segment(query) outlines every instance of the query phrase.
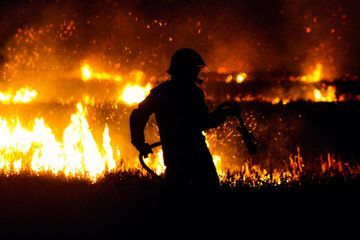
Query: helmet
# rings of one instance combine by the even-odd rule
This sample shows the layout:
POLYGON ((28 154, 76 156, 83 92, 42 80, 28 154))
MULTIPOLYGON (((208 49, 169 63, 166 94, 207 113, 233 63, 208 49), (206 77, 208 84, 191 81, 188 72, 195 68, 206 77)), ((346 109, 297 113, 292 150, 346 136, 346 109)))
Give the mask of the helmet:
POLYGON ((181 48, 174 53, 171 58, 170 65, 167 71, 168 74, 172 75, 177 74, 191 70, 199 68, 200 69, 206 66, 206 65, 200 54, 195 51, 195 50, 188 48, 181 48))

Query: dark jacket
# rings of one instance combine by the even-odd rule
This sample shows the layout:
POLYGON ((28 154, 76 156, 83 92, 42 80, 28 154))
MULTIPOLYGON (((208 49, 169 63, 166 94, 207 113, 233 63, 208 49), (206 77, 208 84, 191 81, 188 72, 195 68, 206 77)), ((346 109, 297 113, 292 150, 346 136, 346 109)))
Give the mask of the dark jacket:
POLYGON ((178 161, 185 163, 189 161, 197 161, 198 156, 204 155, 211 156, 205 142, 205 138, 201 131, 218 126, 225 120, 226 117, 216 112, 210 114, 204 99, 204 92, 194 83, 184 83, 180 81, 169 80, 152 89, 149 95, 132 113, 130 119, 131 140, 133 145, 139 150, 145 142, 144 133, 144 129, 151 114, 154 112, 159 130, 164 156, 165 165, 182 164, 178 161))

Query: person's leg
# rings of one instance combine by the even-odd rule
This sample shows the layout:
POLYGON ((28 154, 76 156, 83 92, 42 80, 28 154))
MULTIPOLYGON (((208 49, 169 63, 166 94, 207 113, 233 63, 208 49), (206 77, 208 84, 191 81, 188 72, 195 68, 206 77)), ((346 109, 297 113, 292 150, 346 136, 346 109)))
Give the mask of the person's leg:
POLYGON ((176 192, 189 190, 190 186, 190 181, 188 175, 183 167, 177 166, 167 166, 165 173, 165 179, 167 184, 171 191, 172 191, 176 192))
POLYGON ((212 158, 207 157, 207 158, 200 159, 194 165, 191 172, 192 178, 192 182, 194 186, 195 189, 202 192, 211 194, 216 192, 219 189, 220 185, 219 180, 214 163, 213 164, 212 158))

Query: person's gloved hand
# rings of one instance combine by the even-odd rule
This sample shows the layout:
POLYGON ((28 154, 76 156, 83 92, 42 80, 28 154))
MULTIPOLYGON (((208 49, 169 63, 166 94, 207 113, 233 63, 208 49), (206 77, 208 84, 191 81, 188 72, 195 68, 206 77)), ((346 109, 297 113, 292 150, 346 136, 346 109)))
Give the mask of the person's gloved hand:
POLYGON ((222 103, 216 108, 214 112, 217 114, 224 116, 237 116, 240 114, 241 110, 240 106, 237 103, 233 102, 226 102, 222 103))
POLYGON ((143 157, 146 158, 148 157, 148 154, 152 154, 153 152, 149 144, 147 143, 145 143, 139 147, 138 146, 138 150, 143 157))

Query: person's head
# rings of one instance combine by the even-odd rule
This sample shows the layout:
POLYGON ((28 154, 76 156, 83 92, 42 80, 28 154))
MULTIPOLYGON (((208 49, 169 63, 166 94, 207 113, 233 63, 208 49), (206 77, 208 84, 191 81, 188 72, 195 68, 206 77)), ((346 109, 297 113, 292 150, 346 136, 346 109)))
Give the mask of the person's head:
POLYGON ((206 67, 206 65, 199 53, 192 49, 188 48, 181 48, 174 53, 171 58, 170 65, 167 72, 171 77, 175 79, 179 79, 187 81, 196 81, 199 74, 202 68, 206 67))

